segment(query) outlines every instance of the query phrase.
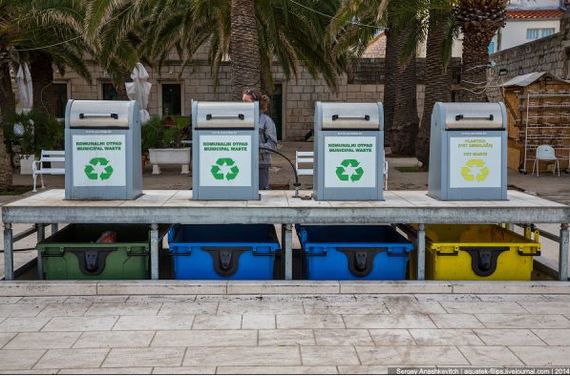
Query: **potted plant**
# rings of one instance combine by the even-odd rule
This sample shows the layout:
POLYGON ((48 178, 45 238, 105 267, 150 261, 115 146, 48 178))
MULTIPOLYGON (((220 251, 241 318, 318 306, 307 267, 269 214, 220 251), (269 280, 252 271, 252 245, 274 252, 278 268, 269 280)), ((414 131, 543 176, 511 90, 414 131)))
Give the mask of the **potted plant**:
POLYGON ((189 168, 191 157, 191 148, 183 146, 183 141, 189 137, 190 126, 188 117, 172 117, 168 116, 164 118, 154 117, 143 126, 142 135, 143 150, 148 150, 150 163, 153 165, 153 174, 161 174, 160 164, 178 164, 182 165, 181 174, 190 174, 189 168))
POLYGON ((32 164, 36 156, 35 128, 39 121, 39 116, 34 110, 26 113, 11 113, 6 116, 4 124, 4 133, 7 141, 10 154, 19 162, 20 170, 20 174, 25 175, 32 175, 32 164))

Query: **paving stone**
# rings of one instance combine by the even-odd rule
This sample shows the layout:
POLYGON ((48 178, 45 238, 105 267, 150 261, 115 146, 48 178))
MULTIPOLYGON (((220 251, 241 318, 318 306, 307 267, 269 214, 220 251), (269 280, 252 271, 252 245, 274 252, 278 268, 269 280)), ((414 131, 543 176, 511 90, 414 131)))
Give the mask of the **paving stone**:
POLYGON ((235 366, 229 367, 221 366, 217 368, 217 374, 260 374, 269 375, 292 374, 317 374, 321 375, 332 374, 337 374, 337 369, 333 366, 282 366, 278 367, 266 366, 235 366))
POLYGON ((130 281, 123 281, 119 284, 113 281, 99 281, 97 284, 97 293, 101 295, 157 295, 161 294, 172 295, 178 294, 185 295, 210 294, 226 294, 226 287, 227 281, 218 280, 208 281, 174 280, 158 280, 154 281, 142 280, 132 280, 130 281))
POLYGON ((186 374, 184 375, 193 374, 216 374, 216 366, 206 367, 201 367, 197 366, 195 367, 154 367, 152 374, 164 374, 168 375, 177 374, 186 374))
POLYGON ((257 346, 257 330, 177 330, 175 331, 157 331, 151 345, 152 347, 183 346, 189 346, 193 347, 198 346, 257 346))
POLYGON ((280 329, 276 330, 259 330, 259 346, 279 346, 302 345, 314 345, 316 344, 314 335, 312 330, 306 329, 280 329))
POLYGON ((388 314, 390 313, 386 307, 384 301, 370 302, 359 302, 354 301, 350 302, 303 302, 305 314, 331 314, 335 315, 342 314, 388 314))
POLYGON ((317 345, 322 346, 350 346, 355 345, 370 346, 375 345, 367 329, 315 329, 314 333, 317 345))
MULTIPOLYGON (((544 345, 543 341, 528 329, 474 329, 475 334, 482 339, 485 344, 489 346, 499 346, 522 345, 544 345)), ((570 337, 570 329, 568 332, 569 339, 570 337)), ((568 341, 570 344, 570 339, 568 341)))
POLYGON ((43 331, 57 332, 72 331, 87 331, 110 330, 117 321, 118 316, 111 316, 107 317, 92 317, 87 319, 84 317, 54 317, 49 322, 42 330, 43 331))
POLYGON ((211 302, 187 302, 183 303, 173 302, 167 302, 162 305, 162 307, 158 313, 159 316, 172 316, 185 315, 208 314, 216 314, 218 303, 211 302))
POLYGON ((570 367, 570 346, 511 346, 510 350, 528 366, 543 366, 547 367, 554 366, 570 367))
POLYGON ((454 366, 469 365, 467 360, 459 351, 456 347, 452 346, 394 346, 366 347, 356 346, 356 350, 362 365, 402 366, 433 366, 436 364, 440 366, 454 366))
POLYGON ((42 306, 49 304, 63 303, 67 298, 67 296, 42 296, 38 297, 28 296, 29 297, 24 297, 20 300, 17 302, 20 304, 33 304, 37 305, 42 306))
POLYGON ((261 314, 246 314, 242 316, 242 324, 241 329, 276 329, 276 322, 275 315, 261 314))
POLYGON ((414 294, 414 296, 419 302, 426 301, 440 301, 438 302, 447 301, 480 301, 479 296, 471 294, 414 294))
POLYGON ((340 292, 343 294, 390 294, 423 293, 452 293, 452 283, 445 281, 340 281, 340 292))
POLYGON ((48 350, 46 353, 34 367, 35 369, 70 368, 96 368, 100 366, 109 350, 107 349, 57 349, 53 350, 48 350))
POLYGON ((471 329, 409 329, 410 334, 412 335, 416 343, 421 346, 443 346, 466 345, 485 345, 474 333, 471 329))
POLYGON ((508 367, 517 366, 522 366, 523 364, 507 347, 501 346, 459 346, 458 348, 473 366, 504 366, 508 367))
POLYGON ((241 325, 241 315, 196 315, 196 317, 192 329, 240 329, 241 325))
POLYGON ((44 308, 44 304, 40 305, 34 304, 22 304, 18 303, 16 304, 0 304, 0 317, 34 317, 44 308))
POLYGON ((561 301, 566 302, 570 300, 570 296, 567 294, 562 294, 558 295, 554 294, 550 294, 548 295, 544 295, 544 299, 545 298, 549 301, 561 301))
POLYGON ((32 367, 45 352, 45 350, 0 350, 0 368, 2 371, 17 370, 27 370, 32 368, 32 367))
POLYGON ((14 304, 18 302, 18 301, 22 299, 22 297, 12 296, 14 297, 6 296, 0 296, 0 304, 14 304))
POLYGON ((430 314, 430 318, 431 318, 438 328, 484 328, 484 326, 474 315, 466 314, 430 314))
POLYGON ((70 348, 80 336, 82 332, 57 332, 53 333, 45 332, 35 332, 33 333, 20 333, 5 346, 5 349, 45 349, 70 348))
POLYGON ((256 302, 258 301, 248 302, 239 301, 237 302, 220 302, 218 310, 218 314, 297 314, 303 314, 303 302, 256 302))
POLYGON ((175 303, 184 304, 196 301, 196 295, 130 295, 127 300, 128 303, 175 303))
POLYGON ((561 315, 532 315, 528 314, 526 315, 504 314, 477 314, 476 317, 488 328, 559 328, 563 329, 570 328, 570 320, 561 315))
MULTIPOLYGON (((539 302, 548 301, 549 299, 543 295, 533 294, 481 294, 476 296, 482 301, 495 302, 507 302, 511 301, 516 302, 539 302)), ((563 295, 567 298, 568 298, 568 295, 563 295)))
POLYGON ((42 329, 50 319, 49 317, 14 317, 5 319, 0 325, 0 332, 36 332, 42 329))
POLYGON ((389 300, 385 302, 390 314, 396 315, 409 314, 443 313, 447 313, 442 306, 438 301, 426 301, 422 302, 408 301, 399 301, 389 300))
POLYGON ((115 348, 111 349, 102 366, 103 367, 119 367, 174 366, 180 366, 186 350, 184 347, 157 347, 145 348, 140 347, 136 348, 115 348))
POLYGON ((85 302, 81 303, 71 303, 53 304, 49 304, 37 315, 40 316, 52 317, 65 316, 83 316, 85 313, 93 303, 89 302, 85 302))
POLYGON ((218 365, 222 366, 245 365, 256 365, 265 366, 269 364, 274 366, 287 365, 301 365, 300 353, 297 346, 258 346, 254 347, 199 347, 193 348, 187 352, 183 362, 183 366, 208 365, 218 365))
POLYGON ((328 328, 345 328, 342 316, 338 315, 277 315, 277 329, 305 329, 328 328))
POLYGON ((97 331, 95 332, 87 332, 83 333, 77 342, 73 346, 73 348, 99 348, 122 347, 136 347, 149 346, 150 343, 155 333, 154 331, 97 331))
POLYGON ((530 302, 519 302, 519 304, 532 314, 549 315, 555 314, 559 314, 563 315, 570 314, 570 297, 567 301, 556 301, 542 302, 538 304, 530 302))
POLYGON ((111 374, 115 375, 128 374, 150 374, 153 369, 152 367, 131 367, 127 368, 99 368, 61 369, 57 374, 111 374))
POLYGON ((449 314, 468 314, 487 313, 510 314, 526 314, 529 312, 515 302, 442 302, 441 304, 449 314))
POLYGON ((16 333, 0 333, 0 350, 4 346, 13 338, 18 334, 16 333))
POLYGON ((570 285, 566 283, 559 283, 559 281, 533 281, 530 283, 527 281, 500 281, 500 284, 495 281, 454 281, 453 286, 453 293, 481 294, 494 294, 498 295, 519 294, 535 294, 539 295, 546 294, 570 294, 570 285))
POLYGON ((85 296, 71 296, 66 299, 65 303, 83 303, 88 302, 93 303, 98 302, 121 303, 126 302, 129 297, 128 295, 89 295, 85 296))
POLYGON ((190 315, 185 316, 121 316, 112 330, 167 330, 190 329, 192 328, 192 324, 194 320, 194 316, 190 315))
MULTIPOLYGON (((570 346, 570 329, 533 329, 532 331, 550 346, 570 346)), ((521 345, 523 344, 517 343, 512 344, 515 345, 521 345)))
POLYGON ((434 324, 427 315, 413 314, 411 315, 348 315, 344 316, 344 319, 348 328, 426 328, 435 328, 434 324))
POLYGON ((257 294, 261 295, 266 294, 292 294, 296 295, 301 294, 339 294, 339 283, 336 281, 287 281, 283 280, 267 281, 232 281, 227 282, 227 294, 257 294))
POLYGON ((303 365, 322 365, 326 366, 335 365, 359 365, 360 362, 353 346, 300 346, 303 365))
POLYGON ((416 343, 411 335, 407 329, 369 329, 369 332, 376 346, 401 345, 416 345, 416 343))
POLYGON ((122 316, 156 316, 163 303, 110 303, 106 302, 104 303, 94 303, 85 314, 85 316, 105 316, 109 315, 122 316))
POLYGON ((34 369, 26 370, 4 370, 0 369, 0 374, 7 374, 11 375, 16 374, 26 374, 24 375, 33 374, 43 374, 41 375, 50 374, 56 374, 60 371, 57 369, 50 369, 32 370, 34 369))
POLYGON ((337 366, 339 374, 388 374, 388 367, 380 366, 337 366))
POLYGON ((92 281, 42 281, 39 283, 34 280, 17 280, 13 281, 4 281, 0 286, 0 296, 16 296, 20 297, 25 296, 60 296, 69 295, 95 295, 97 292, 97 284, 100 282, 92 281))

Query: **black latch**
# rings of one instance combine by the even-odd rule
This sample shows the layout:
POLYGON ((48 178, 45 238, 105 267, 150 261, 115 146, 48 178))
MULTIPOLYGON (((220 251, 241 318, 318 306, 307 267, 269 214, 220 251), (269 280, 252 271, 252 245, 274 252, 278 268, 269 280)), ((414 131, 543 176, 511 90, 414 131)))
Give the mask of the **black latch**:
POLYGON ((85 275, 99 275, 104 271, 107 257, 110 253, 116 251, 117 247, 92 248, 94 247, 67 247, 64 251, 73 253, 77 258, 81 272, 85 275))
POLYGON ((252 247, 200 247, 205 251, 209 253, 212 258, 215 272, 220 276, 225 277, 229 277, 236 273, 239 267, 239 258, 244 252, 249 251, 252 247))
POLYGON ((377 253, 387 251, 387 247, 337 247, 337 250, 345 254, 348 262, 348 266, 350 273, 356 277, 362 278, 368 276, 372 272, 374 265, 374 259, 377 253))
POLYGON ((462 250, 470 254, 472 261, 472 269, 475 274, 482 277, 486 277, 489 276, 495 272, 497 265, 497 261, 498 257, 501 253, 509 250, 509 247, 461 247, 461 251, 462 250))

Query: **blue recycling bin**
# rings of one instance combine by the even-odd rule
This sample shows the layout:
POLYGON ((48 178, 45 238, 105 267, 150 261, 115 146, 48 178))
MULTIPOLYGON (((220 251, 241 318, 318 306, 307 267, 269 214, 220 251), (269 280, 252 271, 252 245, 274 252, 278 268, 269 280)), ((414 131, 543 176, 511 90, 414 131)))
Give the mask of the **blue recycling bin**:
POLYGON ((390 226, 348 225, 297 225, 296 227, 303 250, 305 261, 305 270, 307 279, 317 280, 405 280, 408 261, 413 245, 390 226))
POLYGON ((273 279, 274 272, 275 256, 280 249, 276 232, 273 225, 234 225, 176 225, 170 230, 168 238, 173 269, 174 279, 204 279, 208 280, 219 279, 264 280, 273 279))

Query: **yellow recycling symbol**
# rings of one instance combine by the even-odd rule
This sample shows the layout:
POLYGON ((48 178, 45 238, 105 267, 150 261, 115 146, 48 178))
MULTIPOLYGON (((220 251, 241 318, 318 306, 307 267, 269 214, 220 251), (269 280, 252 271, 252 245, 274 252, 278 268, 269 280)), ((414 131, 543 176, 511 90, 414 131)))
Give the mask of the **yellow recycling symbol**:
POLYGON ((461 169, 461 174, 466 182, 467 181, 472 182, 476 180, 477 182, 481 182, 485 181, 489 174, 489 169, 485 166, 485 162, 480 159, 472 159, 466 162, 466 166, 461 169))

